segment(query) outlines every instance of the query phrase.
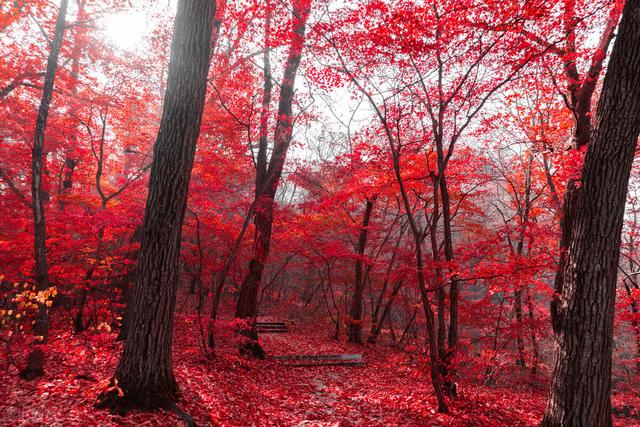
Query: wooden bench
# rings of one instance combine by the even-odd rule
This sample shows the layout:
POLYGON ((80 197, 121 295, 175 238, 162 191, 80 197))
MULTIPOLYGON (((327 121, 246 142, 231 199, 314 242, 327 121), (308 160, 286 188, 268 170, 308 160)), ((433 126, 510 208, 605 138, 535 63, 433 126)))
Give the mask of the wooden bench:
POLYGON ((287 333, 288 329, 286 323, 283 321, 256 321, 255 325, 255 329, 257 333, 287 333))
POLYGON ((325 354, 321 355, 281 355, 273 356, 273 358, 288 366, 296 367, 313 366, 356 366, 360 367, 365 366, 362 356, 362 354, 325 354))

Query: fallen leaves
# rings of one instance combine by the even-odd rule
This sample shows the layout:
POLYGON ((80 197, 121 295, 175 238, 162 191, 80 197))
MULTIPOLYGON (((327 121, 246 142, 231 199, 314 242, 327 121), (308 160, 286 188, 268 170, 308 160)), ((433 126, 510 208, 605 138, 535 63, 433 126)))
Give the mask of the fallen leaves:
MULTIPOLYGON (((546 399, 545 389, 487 387, 465 384, 461 386, 461 396, 451 403, 449 415, 438 413, 430 382, 423 368, 404 355, 384 347, 361 347, 328 338, 320 329, 295 325, 288 334, 263 335, 260 340, 269 355, 284 354, 363 353, 366 367, 287 367, 271 359, 262 361, 239 356, 232 335, 221 333, 216 357, 210 361, 197 352, 197 339, 192 332, 191 317, 178 315, 175 334, 174 365, 181 391, 179 406, 203 426, 285 425, 326 426, 374 425, 433 426, 525 426, 536 425, 541 418, 546 399)), ((116 335, 102 332, 78 334, 64 333, 53 337, 47 348, 46 377, 32 382, 20 380, 14 367, 4 371, 0 379, 4 386, 0 392, 0 419, 3 425, 26 423, 30 425, 96 425, 109 426, 180 425, 181 421, 173 412, 142 413, 135 411, 123 418, 93 407, 96 397, 105 387, 118 387, 109 383, 122 348, 115 340, 116 335)), ((614 405, 640 408, 640 399, 631 391, 614 395, 614 405)), ((623 415, 634 411, 622 410, 617 424, 628 425, 634 420, 623 415)))

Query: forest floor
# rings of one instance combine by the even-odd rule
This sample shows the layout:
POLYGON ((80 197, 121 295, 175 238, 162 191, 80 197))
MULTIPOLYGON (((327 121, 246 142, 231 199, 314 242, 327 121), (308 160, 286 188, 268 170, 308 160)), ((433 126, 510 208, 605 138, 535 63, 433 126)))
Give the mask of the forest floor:
MULTIPOLYGON (((248 425, 344 426, 357 425, 446 426, 535 426, 543 414, 546 393, 543 388, 460 385, 460 396, 450 404, 450 414, 438 414, 425 367, 419 367, 402 353, 379 347, 360 347, 328 338, 325 329, 294 325, 288 334, 262 335, 261 341, 268 354, 363 353, 366 367, 286 367, 273 360, 254 360, 239 356, 230 334, 221 337, 216 357, 211 360, 205 359, 197 344, 197 329, 189 318, 178 315, 175 333, 174 365, 182 396, 179 406, 191 415, 200 426, 215 425, 241 426, 248 425)), ((180 425, 179 418, 172 412, 143 413, 133 412, 123 418, 93 408, 96 396, 114 371, 123 344, 115 342, 115 334, 94 332, 75 334, 67 333, 54 335, 48 348, 46 376, 36 381, 24 381, 18 378, 15 365, 0 374, 0 425, 99 426, 115 425, 162 426, 180 425)), ((636 416, 640 403, 640 395, 614 395, 614 407, 628 406, 636 416)), ((616 417, 615 426, 640 426, 640 418, 616 417)))

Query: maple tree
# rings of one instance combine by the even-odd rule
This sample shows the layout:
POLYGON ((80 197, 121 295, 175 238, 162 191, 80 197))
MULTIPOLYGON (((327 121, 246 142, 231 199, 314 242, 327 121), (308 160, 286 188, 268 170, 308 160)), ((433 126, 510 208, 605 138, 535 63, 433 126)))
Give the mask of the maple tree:
POLYGON ((305 0, 211 1, 184 0, 150 5, 120 0, 0 1, 0 311, 3 384, 0 420, 11 423, 168 424, 236 425, 340 422, 413 425, 594 425, 629 424, 640 417, 640 313, 636 147, 640 122, 638 0, 488 1, 305 0), (341 355, 365 365, 290 367, 276 356, 336 357, 341 355), (282 328, 287 333, 267 334, 264 327, 282 328))

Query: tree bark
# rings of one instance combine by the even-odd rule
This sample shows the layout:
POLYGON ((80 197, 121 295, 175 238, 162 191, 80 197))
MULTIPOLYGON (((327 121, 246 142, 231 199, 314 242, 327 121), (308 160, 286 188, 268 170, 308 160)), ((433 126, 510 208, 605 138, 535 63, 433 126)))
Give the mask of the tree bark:
POLYGON ((375 197, 373 198, 367 198, 362 224, 360 231, 357 249, 355 267, 355 275, 354 292, 350 312, 350 319, 348 337, 348 341, 357 344, 362 344, 362 308, 365 283, 363 276, 363 258, 366 246, 368 230, 372 211, 374 205, 375 197))
MULTIPOLYGON (((293 126, 293 101, 296 76, 300 63, 305 40, 306 26, 311 4, 310 0, 293 1, 292 19, 293 23, 293 36, 290 44, 281 87, 277 119, 274 135, 274 149, 264 175, 261 162, 257 167, 256 193, 255 236, 252 254, 247 273, 241 286, 235 314, 237 318, 249 323, 237 331, 244 338, 240 342, 240 352, 258 357, 264 357, 264 352, 257 340, 257 335, 252 325, 257 314, 257 298, 263 272, 270 249, 275 199, 292 136, 293 126)), ((261 125, 261 138, 266 132, 261 125)), ((262 161, 262 153, 259 153, 258 162, 262 161)))
POLYGON ((576 186, 573 209, 563 213, 572 215, 564 221, 571 225, 568 236, 566 256, 558 271, 563 283, 552 312, 554 333, 557 341, 551 391, 542 426, 582 425, 587 426, 612 426, 610 397, 614 307, 621 233, 629 177, 640 128, 640 19, 640 0, 627 0, 598 105, 593 132, 587 147, 580 185, 576 186))
POLYGON ((151 410, 159 408, 174 408, 178 390, 172 367, 171 351, 174 310, 178 278, 181 231, 185 211, 190 178, 201 122, 206 90, 212 29, 216 8, 215 0, 180 0, 174 24, 166 92, 162 118, 154 150, 154 158, 151 170, 136 283, 127 315, 127 341, 110 389, 101 394, 99 406, 108 407, 118 413, 125 413, 132 408, 151 410))
MULTIPOLYGON (((32 200, 31 205, 33 214, 34 230, 35 285, 38 292, 45 292, 49 287, 49 281, 46 245, 46 230, 44 206, 43 173, 43 155, 45 134, 58 63, 58 58, 64 35, 66 23, 65 24, 68 0, 61 0, 55 27, 55 32, 47 62, 47 67, 41 100, 38 112, 32 150, 32 180, 31 184, 32 200)), ((48 343, 49 321, 48 307, 43 303, 39 303, 34 325, 35 345, 28 357, 27 366, 20 372, 20 376, 25 379, 32 379, 42 376, 44 372, 44 351, 36 345, 48 343)))

